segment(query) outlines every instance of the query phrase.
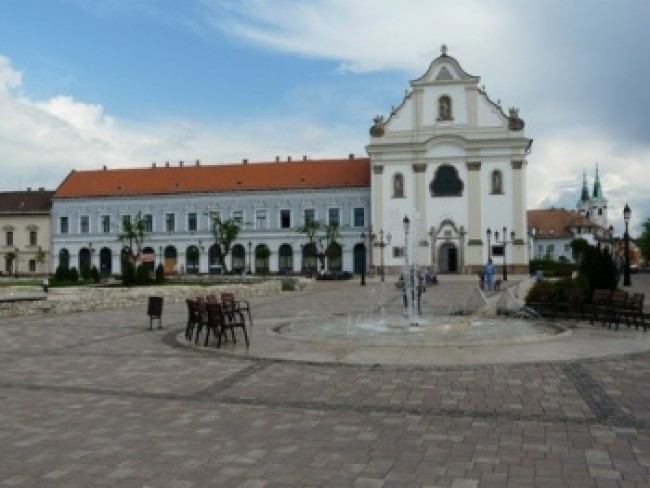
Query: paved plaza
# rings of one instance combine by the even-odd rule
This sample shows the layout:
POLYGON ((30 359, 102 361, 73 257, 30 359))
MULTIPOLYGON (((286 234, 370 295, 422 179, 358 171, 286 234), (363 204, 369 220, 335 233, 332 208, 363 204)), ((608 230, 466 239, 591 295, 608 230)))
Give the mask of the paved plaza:
MULTIPOLYGON (((195 347, 182 339, 186 316, 185 304, 165 304, 162 329, 151 330, 143 307, 39 317, 4 318, 0 324, 0 486, 59 487, 285 487, 308 486, 337 487, 650 487, 650 334, 623 327, 619 332, 586 323, 568 324, 568 333, 547 339, 522 343, 460 344, 393 342, 379 344, 351 339, 293 340, 276 333, 307 309, 338 317, 368 309, 379 295, 389 297, 389 307, 400 308, 400 299, 391 280, 384 284, 371 279, 364 288, 358 282, 318 283, 304 291, 251 299, 254 321, 251 349, 246 351, 242 341, 222 347, 195 347)), ((454 310, 477 283, 442 276, 440 285, 428 289, 423 297, 423 315, 454 310)), ((650 293, 650 275, 633 275, 633 289, 650 293)))

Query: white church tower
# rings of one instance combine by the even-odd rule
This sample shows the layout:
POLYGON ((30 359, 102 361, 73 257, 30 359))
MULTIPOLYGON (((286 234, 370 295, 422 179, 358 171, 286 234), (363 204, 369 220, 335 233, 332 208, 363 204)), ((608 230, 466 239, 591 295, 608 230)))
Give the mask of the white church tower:
POLYGON ((406 215, 410 221, 409 241, 409 259, 421 266, 432 265, 438 272, 473 274, 481 270, 488 258, 492 258, 500 274, 505 264, 508 272, 524 273, 528 271, 526 208, 526 159, 533 141, 524 135, 524 122, 514 107, 504 114, 500 101, 494 102, 488 96, 484 87, 479 87, 480 77, 466 73, 456 59, 447 54, 447 48, 443 44, 440 57, 435 58, 421 78, 412 81, 400 105, 392 109, 388 118, 377 116, 370 130, 370 141, 366 149, 371 159, 371 207, 373 234, 376 238, 372 262, 376 264, 384 260, 387 268, 398 270, 403 265, 406 240, 403 221, 406 215), (390 242, 378 242, 378 236, 390 235, 390 242))

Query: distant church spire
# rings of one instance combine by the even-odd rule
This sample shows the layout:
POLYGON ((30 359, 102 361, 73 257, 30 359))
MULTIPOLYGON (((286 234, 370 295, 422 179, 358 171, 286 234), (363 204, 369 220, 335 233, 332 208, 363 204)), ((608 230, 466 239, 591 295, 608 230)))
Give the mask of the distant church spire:
POLYGON ((599 177, 598 166, 599 165, 596 165, 596 169, 594 185, 593 192, 593 199, 597 201, 600 201, 604 199, 601 185, 599 177))
POLYGON ((580 201, 585 203, 589 201, 589 193, 586 176, 586 172, 583 168, 583 183, 580 201))

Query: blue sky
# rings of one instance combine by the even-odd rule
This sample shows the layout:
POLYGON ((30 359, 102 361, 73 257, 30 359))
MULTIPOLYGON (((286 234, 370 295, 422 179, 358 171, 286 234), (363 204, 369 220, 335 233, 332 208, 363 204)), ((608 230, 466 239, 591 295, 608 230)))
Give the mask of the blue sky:
POLYGON ((409 81, 421 75, 444 43, 468 73, 481 76, 489 96, 507 108, 517 106, 526 122, 527 135, 535 140, 528 167, 528 208, 559 206, 574 208, 584 169, 591 183, 598 163, 606 197, 610 199, 610 219, 620 233, 622 206, 629 201, 635 227, 650 216, 647 166, 650 161, 650 96, 647 88, 650 3, 645 0, 612 1, 562 0, 460 0, 453 2, 432 0, 177 0, 0 0, 0 163, 3 169, 0 191, 43 186, 54 189, 72 169, 150 165, 152 161, 202 160, 206 163, 270 160, 276 156, 345 157, 349 153, 363 155, 373 115, 386 114, 400 101, 409 81))

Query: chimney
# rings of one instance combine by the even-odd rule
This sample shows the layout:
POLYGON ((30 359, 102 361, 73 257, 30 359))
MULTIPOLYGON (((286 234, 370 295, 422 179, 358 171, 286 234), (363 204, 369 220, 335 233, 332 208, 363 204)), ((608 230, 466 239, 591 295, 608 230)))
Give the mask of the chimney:
POLYGON ((107 166, 105 165, 103 165, 103 171, 106 171, 107 170, 107 166))
POLYGON ((354 153, 350 153, 349 155, 349 159, 351 159, 351 160, 355 158, 355 157, 354 153))
POLYGON ((196 166, 200 166, 200 160, 198 159, 196 159, 195 164, 196 166))
POLYGON ((291 156, 287 156, 287 161, 290 162, 291 162, 292 158, 291 160, 291 156))
POLYGON ((152 168, 156 168, 156 162, 152 162, 152 168))
POLYGON ((183 167, 184 164, 182 160, 180 160, 179 163, 179 167, 183 167))
POLYGON ((169 168, 170 164, 169 161, 166 161, 165 163, 165 167, 169 168))
POLYGON ((27 192, 31 192, 32 190, 32 188, 31 187, 27 187, 27 192))
POLYGON ((276 156, 275 159, 276 162, 279 162, 280 160, 280 156, 276 156))
POLYGON ((39 191, 45 191, 45 187, 39 187, 39 191))
POLYGON ((307 161, 307 155, 303 155, 303 161, 307 161))
POLYGON ((245 157, 242 161, 242 162, 244 165, 248 164, 248 159, 246 158, 245 157))

